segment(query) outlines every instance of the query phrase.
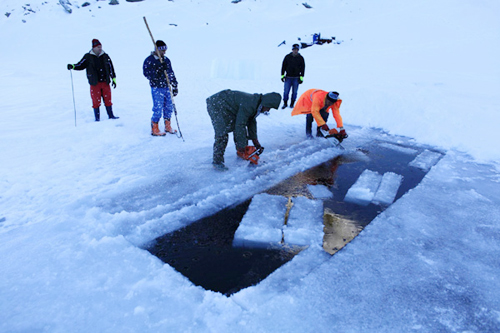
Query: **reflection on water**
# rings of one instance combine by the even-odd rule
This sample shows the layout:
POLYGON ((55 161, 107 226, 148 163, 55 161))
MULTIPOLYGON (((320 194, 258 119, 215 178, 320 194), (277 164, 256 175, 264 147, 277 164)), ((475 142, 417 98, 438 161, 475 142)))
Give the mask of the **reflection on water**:
POLYGON ((358 225, 356 221, 353 221, 336 214, 327 207, 324 212, 324 226, 323 249, 330 254, 333 255, 358 235, 362 228, 358 225))

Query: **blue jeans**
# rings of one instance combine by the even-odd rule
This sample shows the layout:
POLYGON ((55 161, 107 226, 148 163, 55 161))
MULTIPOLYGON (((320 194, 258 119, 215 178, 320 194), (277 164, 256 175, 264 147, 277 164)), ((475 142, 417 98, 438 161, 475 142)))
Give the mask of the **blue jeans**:
POLYGON ((170 120, 173 109, 173 105, 169 89, 167 88, 162 88, 152 87, 151 89, 153 101, 153 115, 151 119, 154 123, 159 122, 163 114, 164 120, 170 120))
POLYGON ((285 77, 284 90, 283 100, 286 102, 288 101, 290 89, 292 88, 292 96, 291 100, 294 101, 296 100, 299 83, 299 77, 285 77))

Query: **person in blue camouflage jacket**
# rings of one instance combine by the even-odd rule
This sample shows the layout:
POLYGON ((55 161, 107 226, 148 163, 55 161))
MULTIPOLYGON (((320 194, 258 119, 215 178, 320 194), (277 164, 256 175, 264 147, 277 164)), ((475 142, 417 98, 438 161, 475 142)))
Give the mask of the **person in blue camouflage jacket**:
POLYGON ((162 63, 156 52, 152 52, 145 60, 143 66, 143 74, 149 81, 151 88, 153 103, 153 114, 151 120, 151 135, 156 136, 163 136, 167 133, 159 131, 159 121, 163 115, 165 126, 165 131, 174 135, 177 131, 171 127, 171 115, 174 110, 174 106, 172 98, 165 73, 167 73, 169 82, 171 86, 173 96, 178 95, 178 83, 172 68, 171 62, 165 55, 167 48, 166 44, 159 39, 156 44, 159 54, 162 58, 162 63))

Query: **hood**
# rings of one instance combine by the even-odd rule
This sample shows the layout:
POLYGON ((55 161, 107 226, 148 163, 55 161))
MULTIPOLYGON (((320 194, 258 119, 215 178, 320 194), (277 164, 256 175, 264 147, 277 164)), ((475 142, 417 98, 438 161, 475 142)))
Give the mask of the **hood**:
POLYGON ((262 107, 267 107, 271 108, 278 109, 279 106, 281 101, 281 96, 279 93, 273 92, 271 93, 263 94, 262 97, 261 103, 262 107))
POLYGON ((99 57, 105 54, 104 50, 100 51, 102 52, 97 56, 94 52, 92 48, 89 52, 89 54, 99 57))

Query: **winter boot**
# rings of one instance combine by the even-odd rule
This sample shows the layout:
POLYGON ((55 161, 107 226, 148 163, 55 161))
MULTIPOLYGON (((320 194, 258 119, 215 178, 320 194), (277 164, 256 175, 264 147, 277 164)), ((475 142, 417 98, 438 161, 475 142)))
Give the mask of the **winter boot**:
POLYGON ((172 134, 175 134, 177 131, 178 130, 172 129, 171 124, 169 119, 166 119, 165 122, 165 132, 172 134))
POLYGON ((164 136, 167 134, 159 130, 158 122, 151 122, 151 135, 156 136, 164 136))
POLYGON ((92 109, 94 110, 95 119, 96 123, 98 121, 100 121, 100 110, 101 109, 97 108, 92 109))
POLYGON ((290 108, 294 108, 294 106, 295 100, 291 100, 290 108))
POLYGON ((106 106, 106 109, 109 119, 119 119, 119 117, 115 117, 112 110, 112 106, 106 106))
POLYGON ((217 171, 226 171, 229 169, 223 164, 225 163, 217 163, 213 162, 212 164, 214 169, 217 171))
POLYGON ((287 101, 284 101, 284 103, 282 107, 282 109, 285 109, 288 105, 287 106, 287 101))

